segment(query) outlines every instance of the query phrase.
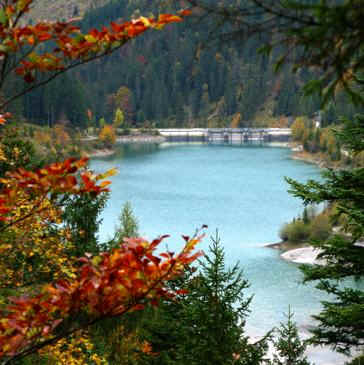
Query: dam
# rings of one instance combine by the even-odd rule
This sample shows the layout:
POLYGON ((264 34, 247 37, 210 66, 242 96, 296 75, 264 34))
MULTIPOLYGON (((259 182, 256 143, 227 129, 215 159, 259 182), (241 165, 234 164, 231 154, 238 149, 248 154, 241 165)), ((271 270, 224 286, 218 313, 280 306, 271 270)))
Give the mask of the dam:
POLYGON ((251 141, 274 142, 286 142, 290 140, 291 134, 291 128, 210 128, 174 129, 169 128, 167 129, 158 129, 158 132, 169 141, 179 142, 180 141, 201 141, 209 143, 229 143, 234 144, 239 143, 243 143, 251 141))

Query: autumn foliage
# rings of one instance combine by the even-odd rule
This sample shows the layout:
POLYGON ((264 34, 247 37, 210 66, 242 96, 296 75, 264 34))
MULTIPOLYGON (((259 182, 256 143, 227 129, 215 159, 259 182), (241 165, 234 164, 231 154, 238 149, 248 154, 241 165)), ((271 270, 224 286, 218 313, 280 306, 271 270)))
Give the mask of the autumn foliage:
POLYGON ((99 139, 106 147, 110 147, 115 144, 116 140, 116 135, 114 127, 111 125, 106 125, 104 126, 103 126, 99 134, 99 139))
MULTIPOLYGON (((63 223, 63 214, 67 198, 85 195, 95 197, 108 191, 109 181, 104 180, 117 172, 113 169, 102 174, 95 174, 87 168, 88 158, 70 159, 48 165, 33 171, 22 168, 9 171, 0 179, 0 356, 3 361, 18 359, 41 350, 52 356, 60 355, 62 344, 68 345, 69 351, 64 354, 64 363, 74 350, 81 354, 83 345, 88 352, 92 347, 87 338, 81 342, 77 335, 90 325, 106 318, 120 316, 128 312, 142 309, 149 303, 156 305, 161 298, 170 298, 180 293, 167 289, 165 282, 183 273, 185 267, 202 254, 194 249, 202 236, 185 237, 186 244, 180 253, 165 252, 157 255, 156 250, 166 235, 150 242, 140 238, 127 239, 112 250, 96 255, 87 254, 80 258, 71 254, 73 249, 72 235, 63 223)), ((1 110, 15 99, 37 87, 45 84, 67 70, 111 53, 132 39, 150 29, 162 29, 167 23, 180 22, 189 12, 184 10, 177 15, 167 14, 120 23, 112 23, 100 30, 94 29, 84 33, 71 22, 44 22, 29 26, 24 19, 34 0, 10 0, 3 3, 0 9, 0 88, 4 96, 0 108, 1 110), (13 91, 6 87, 6 81, 19 77, 24 81, 24 89, 13 91)), ((63 128, 57 128, 56 135, 60 144, 67 143, 69 137, 63 128)), ((0 124, 5 123, 10 114, 4 113, 0 115, 0 124)), ((92 360, 101 363, 94 353, 92 360)), ((2 160, 7 158, 0 149, 2 160)))
POLYGON ((69 258, 68 253, 72 246, 66 229, 56 229, 62 222, 62 199, 68 194, 79 194, 88 193, 99 194, 107 190, 108 181, 99 181, 115 173, 115 169, 103 174, 95 175, 86 169, 88 159, 84 158, 80 160, 70 159, 60 163, 55 163, 36 171, 28 171, 22 168, 12 172, 8 172, 0 181, 2 188, 0 192, 0 220, 2 224, 0 228, 0 263, 1 267, 0 276, 1 288, 12 288, 23 287, 35 282, 51 280, 57 278, 73 276, 73 262, 69 258))
MULTIPOLYGON (((177 255, 169 252, 156 256, 155 251, 163 238, 159 238, 150 243, 141 239, 129 239, 119 248, 99 256, 82 258, 83 265, 78 269, 76 280, 61 280, 53 284, 48 284, 42 287, 39 294, 32 296, 26 295, 9 299, 11 303, 2 311, 2 318, 0 326, 0 356, 9 355, 26 354, 28 346, 40 348, 65 336, 65 332, 58 335, 54 333, 55 329, 73 315, 83 312, 88 315, 88 325, 109 316, 119 316, 129 311, 140 310, 149 301, 156 305, 161 297, 170 297, 177 294, 169 291, 164 287, 164 282, 173 278, 183 272, 184 267, 199 257, 200 253, 191 254, 200 238, 194 238, 188 241, 181 253, 177 255)), ((66 330, 66 334, 70 334, 79 329, 70 327, 66 330)))
POLYGON ((75 26, 72 21, 66 22, 43 22, 32 25, 24 25, 24 15, 29 12, 33 0, 13 0, 5 2, 0 11, 0 54, 3 71, 0 76, 0 88, 4 86, 5 79, 14 72, 30 85, 26 86, 23 90, 7 97, 0 107, 3 107, 19 96, 34 88, 36 84, 40 85, 45 83, 59 74, 77 66, 108 54, 119 48, 132 39, 151 29, 162 29, 166 24, 181 21, 183 16, 189 15, 189 11, 182 11, 179 15, 167 14, 162 14, 157 17, 141 17, 135 20, 122 23, 112 22, 108 27, 104 26, 101 30, 93 29, 83 34, 79 27, 75 26), (41 76, 46 74, 45 78, 41 76))
MULTIPOLYGON (((164 282, 182 273, 185 267, 202 254, 193 252, 201 237, 185 238, 186 244, 183 250, 178 254, 167 252, 156 256, 155 251, 165 236, 150 242, 140 238, 126 239, 117 249, 92 257, 91 255, 75 260, 80 264, 68 267, 61 261, 59 268, 63 275, 55 272, 55 282, 34 286, 24 291, 22 295, 8 298, 7 303, 1 310, 0 333, 0 356, 23 356, 58 340, 106 317, 119 316, 129 311, 140 310, 147 303, 157 304, 160 297, 170 297, 176 294, 166 289, 164 282), (82 326, 68 320, 81 314, 87 318, 82 326)), ((99 194, 106 191, 109 181, 103 180, 115 173, 115 169, 102 174, 95 175, 86 168, 87 158, 79 160, 71 159, 45 167, 36 171, 29 171, 22 169, 7 174, 6 178, 2 179, 3 188, 0 194, 1 233, 10 232, 16 237, 23 232, 31 232, 19 245, 13 245, 14 241, 1 242, 1 252, 3 257, 11 258, 13 252, 24 257, 32 256, 40 250, 44 255, 52 255, 56 262, 62 258, 62 253, 56 251, 52 254, 52 249, 65 247, 62 234, 53 245, 47 234, 46 225, 53 221, 61 224, 59 212, 61 206, 56 203, 65 194, 82 194, 86 193, 99 194), (37 236, 35 232, 43 232, 43 240, 37 236)), ((6 272, 10 275, 7 283, 9 287, 26 286, 25 278, 31 276, 31 270, 24 264, 21 269, 11 273, 9 267, 6 272)), ((44 269, 45 263, 37 269, 44 269)))

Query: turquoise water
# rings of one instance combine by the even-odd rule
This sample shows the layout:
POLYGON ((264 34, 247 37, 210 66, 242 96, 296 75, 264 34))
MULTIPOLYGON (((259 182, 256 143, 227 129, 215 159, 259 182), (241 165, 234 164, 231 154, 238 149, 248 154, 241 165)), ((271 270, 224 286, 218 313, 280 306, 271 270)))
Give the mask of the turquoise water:
MULTIPOLYGON (((122 205, 127 201, 131 202, 139 222, 141 235, 151 240, 161 234, 169 234, 173 237, 167 241, 169 250, 175 250, 182 246, 181 234, 193 234, 195 229, 206 223, 209 227, 206 236, 212 235, 218 229, 225 248, 227 264, 231 265, 238 260, 251 284, 247 294, 254 294, 250 316, 246 327, 257 334, 280 324, 289 305, 295 313, 295 318, 302 329, 311 323, 310 315, 317 312, 322 294, 311 286, 300 284, 302 277, 296 265, 282 260, 277 250, 261 247, 265 244, 279 241, 278 232, 281 225, 299 214, 302 210, 301 202, 287 193, 288 186, 284 180, 285 175, 303 182, 310 178, 319 178, 319 169, 315 166, 290 159, 290 149, 264 146, 250 145, 240 146, 192 144, 164 144, 162 145, 130 145, 120 146, 117 154, 111 157, 92 160, 91 167, 98 172, 117 166, 119 174, 113 178, 111 197, 104 212, 100 238, 105 239, 112 236, 122 205)), ((209 241, 207 236, 200 247, 207 251, 209 241)))

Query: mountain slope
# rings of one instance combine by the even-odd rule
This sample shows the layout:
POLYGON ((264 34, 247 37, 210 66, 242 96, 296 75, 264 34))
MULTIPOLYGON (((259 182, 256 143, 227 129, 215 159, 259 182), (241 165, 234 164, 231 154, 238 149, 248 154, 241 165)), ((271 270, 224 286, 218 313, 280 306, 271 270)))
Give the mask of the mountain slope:
POLYGON ((108 0, 35 0, 33 3, 31 12, 30 12, 29 16, 33 21, 46 20, 66 20, 75 17, 79 17, 84 15, 86 11, 97 8, 104 5, 108 0))
MULTIPOLYGON (((274 55, 270 58, 257 55, 257 49, 262 45, 263 39, 252 39, 243 46, 238 40, 224 44, 220 47, 204 42, 214 25, 208 20, 203 23, 191 17, 179 24, 169 25, 162 31, 151 31, 122 48, 112 55, 77 69, 71 76, 79 82, 68 81, 65 85, 74 90, 65 95, 66 87, 59 89, 57 82, 49 84, 46 92, 37 92, 25 97, 25 116, 33 120, 49 120, 53 123, 65 116, 75 124, 86 123, 86 110, 90 109, 96 122, 103 116, 110 123, 116 108, 122 108, 129 124, 142 126, 154 123, 160 127, 226 127, 234 116, 234 126, 266 125, 274 118, 302 115, 311 116, 320 109, 320 99, 313 97, 303 98, 300 87, 312 77, 310 70, 302 70, 297 74, 292 74, 288 65, 277 75, 273 73, 274 55)), ((180 2, 168 2, 157 0, 109 0, 105 5, 87 11, 80 23, 83 29, 99 28, 111 21, 127 20, 134 16, 173 12, 184 5, 180 2)), ((336 103, 331 105, 324 119, 327 123, 335 120, 338 115, 344 114, 350 117, 354 112, 352 105, 338 97, 336 103)), ((76 1, 68 0, 67 11, 71 13, 76 1)), ((54 6, 60 7, 65 4, 63 0, 53 0, 54 6)), ((88 2, 89 6, 100 5, 102 0, 88 2)), ((88 0, 76 2, 85 5, 88 0)), ((272 35, 266 34, 266 41, 272 35)))

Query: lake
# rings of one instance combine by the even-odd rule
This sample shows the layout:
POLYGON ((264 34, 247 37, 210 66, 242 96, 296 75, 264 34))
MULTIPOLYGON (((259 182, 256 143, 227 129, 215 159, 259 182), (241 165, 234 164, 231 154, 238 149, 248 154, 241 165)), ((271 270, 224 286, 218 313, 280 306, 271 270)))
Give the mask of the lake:
POLYGON ((189 235, 204 224, 208 225, 207 236, 201 246, 208 253, 209 236, 218 230, 225 249, 227 265, 231 265, 238 261, 251 285, 246 295, 254 295, 247 327, 250 333, 261 334, 283 321, 290 305, 301 330, 307 328, 312 322, 310 315, 319 311, 322 294, 311 285, 301 285, 302 276, 296 264, 282 260, 277 250, 264 247, 265 244, 279 241, 278 233, 281 226, 302 212, 302 202, 287 193, 288 185, 284 179, 285 175, 303 183, 311 178, 318 179, 321 171, 315 166, 291 159, 291 149, 252 144, 240 145, 174 144, 166 143, 161 145, 147 144, 119 145, 116 155, 92 160, 91 167, 98 172, 117 166, 119 174, 112 178, 111 197, 102 217, 103 221, 100 234, 101 239, 111 237, 123 204, 130 201, 139 222, 141 236, 152 239, 162 234, 168 234, 172 236, 167 242, 169 250, 175 251, 183 245, 182 234, 189 235))

